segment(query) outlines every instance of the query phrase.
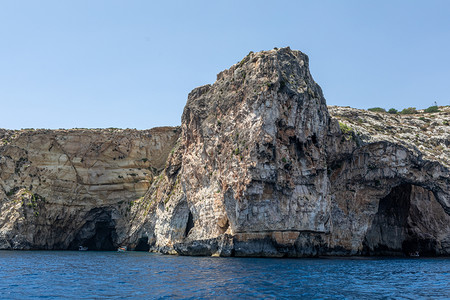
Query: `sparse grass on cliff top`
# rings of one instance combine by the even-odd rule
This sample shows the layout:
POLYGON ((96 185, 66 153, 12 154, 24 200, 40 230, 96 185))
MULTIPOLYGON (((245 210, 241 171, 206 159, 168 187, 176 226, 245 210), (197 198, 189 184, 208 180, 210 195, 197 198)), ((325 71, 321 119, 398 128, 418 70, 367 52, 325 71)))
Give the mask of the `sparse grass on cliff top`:
POLYGON ((366 110, 373 112, 383 113, 396 114, 402 114, 404 115, 409 114, 430 113, 435 113, 440 112, 438 105, 434 105, 422 110, 415 109, 417 108, 415 107, 411 107, 405 108, 400 111, 397 110, 393 108, 390 108, 387 112, 385 108, 378 107, 369 108, 366 110))
POLYGON ((352 129, 353 133, 357 135, 363 144, 381 141, 387 141, 404 146, 414 152, 423 154, 425 159, 438 161, 450 167, 450 147, 448 147, 448 141, 450 138, 450 106, 442 106, 435 108, 429 109, 434 113, 425 113, 423 109, 414 114, 399 114, 374 112, 369 110, 357 109, 348 107, 330 106, 328 108, 330 115, 339 121, 340 129, 344 134, 352 129))

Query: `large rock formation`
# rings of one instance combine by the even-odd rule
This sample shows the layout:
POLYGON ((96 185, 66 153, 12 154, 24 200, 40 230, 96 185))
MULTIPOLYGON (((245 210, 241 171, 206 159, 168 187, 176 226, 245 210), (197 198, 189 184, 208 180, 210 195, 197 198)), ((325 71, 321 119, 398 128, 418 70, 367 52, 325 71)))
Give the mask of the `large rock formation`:
POLYGON ((447 154, 449 126, 440 126, 441 138, 436 139, 442 156, 424 156, 420 148, 393 138, 370 137, 370 129, 351 129, 351 118, 336 114, 342 123, 330 116, 321 90, 309 73, 307 55, 285 48, 250 54, 237 64, 218 74, 216 83, 196 88, 190 94, 182 117, 181 134, 175 129, 167 129, 151 136, 159 141, 145 139, 146 132, 120 133, 121 138, 83 131, 84 139, 76 138, 77 132, 47 132, 47 141, 58 140, 58 154, 46 159, 51 143, 32 142, 40 136, 36 133, 22 133, 23 138, 15 139, 1 149, 1 175, 0 248, 73 248, 80 244, 102 249, 124 244, 134 248, 187 255, 286 256, 407 254, 416 251, 430 255, 450 255, 450 179, 447 154), (118 148, 126 141, 134 151, 126 156, 129 162, 118 167, 116 155, 93 152, 89 163, 81 166, 76 158, 91 148, 92 140, 99 139, 98 147, 112 139, 118 148), (93 170, 95 160, 101 160, 101 171, 93 170), (10 155, 18 148, 28 155, 10 155), (116 173, 125 164, 126 172, 116 173), (77 151, 68 151, 75 143, 77 151), (33 165, 38 171, 27 171, 33 165), (50 180, 44 187, 43 180, 50 180))
POLYGON ((110 129, 102 130, 44 130, 0 131, 0 249, 77 249, 81 244, 93 249, 114 249, 129 238, 132 216, 131 209, 135 201, 144 195, 154 178, 165 166, 166 159, 178 138, 180 129, 167 127, 143 131, 110 129))
POLYGON ((161 251, 175 251, 182 254, 223 255, 294 256, 336 254, 340 255, 402 253, 416 251, 438 254, 449 254, 449 173, 444 163, 424 161, 418 152, 390 140, 367 141, 353 132, 342 132, 338 122, 329 116, 322 92, 309 73, 307 57, 303 53, 286 48, 258 53, 251 53, 239 63, 219 74, 216 83, 192 90, 183 114, 180 146, 174 156, 176 168, 165 174, 165 184, 157 189, 168 191, 163 202, 159 193, 148 196, 157 204, 152 218, 157 219, 152 235, 153 249, 161 251), (397 231, 383 230, 384 238, 374 239, 375 231, 382 231, 373 222, 381 223, 395 218, 397 231), (403 199, 397 199, 395 190, 412 190, 403 199), (384 201, 393 201, 395 209, 381 210, 384 201), (414 204, 419 195, 434 205, 414 204), (406 216, 401 220, 392 210, 406 216), (443 225, 427 228, 430 223, 443 225), (409 204, 396 204, 399 200, 409 204))
POLYGON ((340 245, 347 249, 355 249, 349 253, 382 254, 407 253, 417 251, 426 254, 450 255, 450 200, 449 147, 450 127, 447 120, 450 114, 450 107, 441 107, 441 112, 434 114, 422 114, 402 116, 371 112, 347 108, 329 107, 331 114, 340 121, 343 131, 347 132, 347 137, 355 140, 354 151, 346 159, 332 162, 336 169, 329 174, 332 183, 334 228, 333 246, 340 245))
POLYGON ((351 134, 352 132, 365 144, 386 141, 394 144, 398 144, 413 152, 417 156, 422 156, 424 159, 437 161, 447 167, 450 167, 450 106, 443 106, 439 107, 439 112, 433 113, 427 113, 423 110, 418 110, 417 114, 391 114, 383 112, 375 112, 347 107, 329 106, 328 109, 331 116, 339 121, 344 131, 351 134))

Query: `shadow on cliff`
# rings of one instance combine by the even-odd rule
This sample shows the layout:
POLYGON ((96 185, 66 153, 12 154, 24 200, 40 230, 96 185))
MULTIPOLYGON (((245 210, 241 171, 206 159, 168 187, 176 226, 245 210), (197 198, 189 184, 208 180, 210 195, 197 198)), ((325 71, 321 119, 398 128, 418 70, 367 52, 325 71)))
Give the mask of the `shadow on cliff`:
POLYGON ((117 241, 116 224, 112 217, 113 211, 109 208, 95 208, 86 214, 86 221, 85 223, 76 234, 74 240, 69 245, 68 250, 77 250, 79 246, 88 247, 89 250, 106 251, 111 251, 116 250, 118 246, 117 241))
POLYGON ((445 213, 439 214, 438 212, 440 206, 432 192, 419 186, 404 183, 393 188, 387 196, 380 200, 377 213, 375 215, 371 226, 367 232, 364 242, 365 252, 366 255, 410 255, 417 252, 422 256, 434 256, 439 255, 436 249, 439 249, 439 234, 443 227, 449 221, 449 217, 445 213))

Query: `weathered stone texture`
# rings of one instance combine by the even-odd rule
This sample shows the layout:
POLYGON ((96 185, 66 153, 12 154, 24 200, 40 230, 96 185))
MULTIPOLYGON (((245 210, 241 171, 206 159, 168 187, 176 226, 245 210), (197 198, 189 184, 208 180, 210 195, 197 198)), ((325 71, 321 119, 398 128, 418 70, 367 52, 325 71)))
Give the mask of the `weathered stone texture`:
POLYGON ((448 155, 448 108, 442 107, 442 112, 428 119, 435 119, 411 140, 410 134, 423 120, 418 116, 392 117, 349 108, 330 107, 331 118, 321 90, 310 75, 308 57, 299 51, 283 48, 248 54, 242 61, 219 74, 215 83, 194 89, 189 95, 182 117, 181 130, 169 128, 146 132, 97 133, 85 131, 21 133, 20 137, 10 141, 12 132, 1 132, 5 144, 0 150, 1 185, 0 246, 4 248, 69 248, 85 242, 100 248, 121 243, 137 249, 184 255, 297 257, 327 255, 402 255, 418 251, 424 255, 450 255, 450 181, 448 155))
POLYGON ((94 244, 99 232, 103 230, 108 239, 105 243, 111 248, 127 240, 130 226, 131 210, 133 203, 146 193, 156 174, 164 168, 167 157, 179 136, 179 129, 167 127, 143 131, 131 130, 82 130, 40 130, 0 131, 0 139, 3 144, 0 149, 0 249, 57 249, 76 248, 84 243, 94 244))
MULTIPOLYGON (((356 130, 342 132, 337 120, 330 117, 321 90, 309 73, 307 56, 300 52, 285 49, 251 53, 239 63, 220 73, 215 83, 195 89, 190 93, 182 119, 182 133, 178 150, 177 173, 166 177, 165 182, 159 189, 171 190, 173 195, 166 193, 162 202, 156 195, 148 197, 158 204, 159 213, 154 214, 156 221, 153 250, 167 253, 176 252, 184 255, 297 256, 382 254, 385 248, 391 249, 390 255, 419 250, 431 254, 447 254, 449 232, 446 226, 434 230, 427 247, 423 241, 426 230, 398 237, 396 244, 380 245, 370 239, 372 222, 384 211, 378 212, 380 201, 400 186, 405 185, 415 189, 421 188, 433 194, 432 205, 426 212, 430 223, 442 224, 449 212, 449 173, 444 159, 433 162, 425 160, 418 149, 392 139, 368 138, 356 130), (409 240, 417 241, 415 245, 408 246, 409 240), (219 247, 225 238, 227 247, 219 247)), ((402 230, 413 232, 408 228, 413 223, 402 223, 402 230)), ((444 136, 449 133, 447 127, 439 127, 444 136)), ((443 153, 447 152, 446 143, 441 143, 443 153)), ((345 108, 339 108, 340 115, 345 115, 345 108)), ((403 200, 390 197, 395 202, 403 200)))

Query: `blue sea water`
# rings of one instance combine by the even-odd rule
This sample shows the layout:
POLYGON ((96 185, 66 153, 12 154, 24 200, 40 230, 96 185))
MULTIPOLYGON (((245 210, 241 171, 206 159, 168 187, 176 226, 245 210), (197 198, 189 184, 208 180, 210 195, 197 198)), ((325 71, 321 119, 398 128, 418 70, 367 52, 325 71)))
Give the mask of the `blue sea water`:
POLYGON ((278 259, 256 258, 223 258, 168 256, 139 252, 49 251, 0 251, 0 298, 6 299, 65 298, 85 299, 112 298, 142 298, 146 299, 163 298, 276 299, 450 299, 450 258, 429 258, 409 259, 405 258, 349 259, 278 259))

